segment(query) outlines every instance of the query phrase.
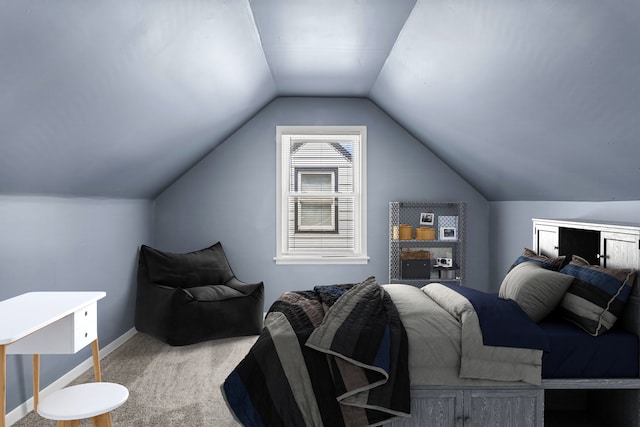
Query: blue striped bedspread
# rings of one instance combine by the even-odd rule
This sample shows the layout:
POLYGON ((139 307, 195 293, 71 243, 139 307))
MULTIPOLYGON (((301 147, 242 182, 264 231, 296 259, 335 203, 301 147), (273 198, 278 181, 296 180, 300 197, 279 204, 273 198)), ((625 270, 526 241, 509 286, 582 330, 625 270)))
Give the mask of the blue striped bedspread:
POLYGON ((398 417, 408 417, 410 412, 410 397, 408 363, 408 339, 396 308, 388 294, 372 277, 359 284, 317 286, 313 290, 286 292, 271 307, 265 320, 265 326, 257 341, 243 360, 231 373, 221 387, 228 406, 238 421, 247 426, 357 426, 380 425, 398 417))

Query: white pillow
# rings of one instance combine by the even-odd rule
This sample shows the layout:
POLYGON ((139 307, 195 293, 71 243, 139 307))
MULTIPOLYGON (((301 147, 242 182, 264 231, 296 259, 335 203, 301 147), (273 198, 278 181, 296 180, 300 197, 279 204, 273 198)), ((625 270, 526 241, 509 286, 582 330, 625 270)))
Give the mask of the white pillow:
POLYGON ((573 281, 573 276, 546 269, 536 262, 524 262, 515 266, 505 277, 500 287, 499 298, 514 300, 527 315, 535 322, 539 322, 552 312, 560 302, 573 281))

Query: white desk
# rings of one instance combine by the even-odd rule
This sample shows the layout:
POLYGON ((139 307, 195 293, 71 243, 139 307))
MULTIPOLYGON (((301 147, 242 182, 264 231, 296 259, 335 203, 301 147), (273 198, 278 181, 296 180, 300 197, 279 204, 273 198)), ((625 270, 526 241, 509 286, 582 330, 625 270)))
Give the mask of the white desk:
POLYGON ((34 409, 37 408, 39 389, 40 363, 40 354, 73 354, 91 343, 96 381, 101 381, 97 334, 97 301, 105 297, 106 292, 30 292, 0 302, 0 427, 6 427, 6 354, 33 354, 34 409))

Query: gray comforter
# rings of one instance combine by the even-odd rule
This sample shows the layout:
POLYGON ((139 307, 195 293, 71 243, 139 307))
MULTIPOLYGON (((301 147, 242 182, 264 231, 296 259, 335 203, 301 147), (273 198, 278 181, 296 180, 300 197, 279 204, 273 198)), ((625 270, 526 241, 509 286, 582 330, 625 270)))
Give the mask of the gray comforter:
POLYGON ((539 385, 541 381, 542 350, 484 345, 478 317, 472 304, 463 296, 445 286, 437 284, 431 284, 421 289, 405 285, 384 285, 397 308, 409 338, 409 371, 412 385, 491 385, 523 382, 539 385))

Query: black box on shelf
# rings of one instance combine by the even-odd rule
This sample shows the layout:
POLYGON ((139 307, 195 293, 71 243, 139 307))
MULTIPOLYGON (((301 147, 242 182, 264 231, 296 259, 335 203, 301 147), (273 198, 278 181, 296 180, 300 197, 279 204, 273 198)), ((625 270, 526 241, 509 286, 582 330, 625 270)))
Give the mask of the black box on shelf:
POLYGON ((405 259, 401 261, 401 270, 400 274, 402 279, 429 279, 431 275, 431 259, 405 259))

